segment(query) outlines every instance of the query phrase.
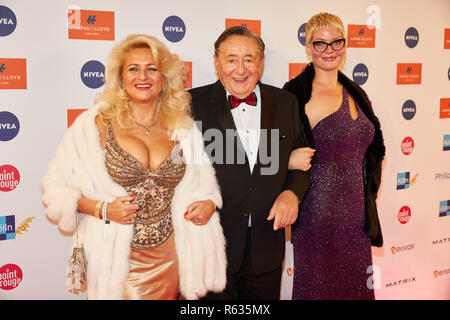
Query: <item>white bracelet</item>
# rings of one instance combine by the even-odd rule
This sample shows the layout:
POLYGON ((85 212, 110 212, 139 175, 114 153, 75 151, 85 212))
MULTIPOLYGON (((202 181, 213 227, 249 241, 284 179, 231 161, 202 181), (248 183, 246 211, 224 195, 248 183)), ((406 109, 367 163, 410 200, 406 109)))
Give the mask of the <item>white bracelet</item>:
POLYGON ((105 201, 102 208, 102 219, 105 220, 105 224, 109 224, 110 222, 110 220, 108 220, 107 215, 107 207, 109 203, 110 202, 105 201))

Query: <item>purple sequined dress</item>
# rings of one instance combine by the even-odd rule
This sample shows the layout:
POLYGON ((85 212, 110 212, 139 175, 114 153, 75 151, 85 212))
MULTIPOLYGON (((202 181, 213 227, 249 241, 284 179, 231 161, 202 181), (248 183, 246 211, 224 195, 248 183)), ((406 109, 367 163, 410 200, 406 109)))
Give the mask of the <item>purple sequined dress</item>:
POLYGON ((367 285, 367 281, 371 274, 367 272, 372 263, 371 246, 369 236, 364 232, 365 214, 362 169, 363 157, 374 136, 374 127, 355 102, 359 116, 354 120, 350 116, 348 94, 344 87, 342 105, 337 111, 321 120, 312 130, 316 151, 314 164, 310 171, 312 184, 304 201, 298 221, 292 233, 292 239, 294 251, 294 278, 292 299, 374 299, 374 293, 367 285))

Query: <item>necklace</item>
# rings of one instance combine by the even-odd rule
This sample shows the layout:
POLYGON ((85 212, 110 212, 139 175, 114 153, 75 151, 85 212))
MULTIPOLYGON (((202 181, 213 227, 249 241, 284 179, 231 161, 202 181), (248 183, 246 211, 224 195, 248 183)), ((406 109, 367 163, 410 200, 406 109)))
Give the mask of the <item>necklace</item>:
POLYGON ((157 119, 150 125, 146 126, 141 124, 135 120, 133 118, 134 123, 143 128, 146 130, 146 134, 148 135, 152 134, 151 133, 150 129, 155 126, 159 119, 159 117, 157 117, 157 119))

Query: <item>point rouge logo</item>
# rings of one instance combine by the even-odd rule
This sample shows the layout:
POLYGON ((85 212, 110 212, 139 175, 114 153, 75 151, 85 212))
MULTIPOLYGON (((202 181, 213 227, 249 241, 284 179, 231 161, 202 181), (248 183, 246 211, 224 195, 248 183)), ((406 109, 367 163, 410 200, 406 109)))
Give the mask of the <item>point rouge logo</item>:
POLYGON ((20 175, 18 170, 14 167, 10 165, 3 165, 1 166, 0 167, 0 191, 7 192, 14 190, 18 185, 20 181, 20 175))
POLYGON ((405 137, 402 142, 401 145, 401 150, 404 155, 409 155, 413 152, 414 148, 414 140, 410 137, 405 137))
POLYGON ((411 210, 408 206, 404 206, 399 210, 398 215, 398 220, 401 224, 405 224, 410 220, 411 216, 411 210))
POLYGON ((11 290, 17 287, 22 281, 23 277, 23 273, 20 267, 14 264, 7 264, 0 268, 0 288, 4 290, 11 290))
POLYGON ((16 28, 17 24, 17 20, 15 15, 13 11, 7 7, 5 6, 0 6, 0 36, 7 36, 14 32, 16 28))
POLYGON ((235 26, 241 26, 258 35, 259 36, 261 36, 261 20, 255 20, 235 19, 230 19, 226 18, 225 23, 225 29, 235 26))
POLYGON ((300 74, 301 74, 308 64, 306 63, 289 63, 289 80, 290 80, 296 77, 300 74))

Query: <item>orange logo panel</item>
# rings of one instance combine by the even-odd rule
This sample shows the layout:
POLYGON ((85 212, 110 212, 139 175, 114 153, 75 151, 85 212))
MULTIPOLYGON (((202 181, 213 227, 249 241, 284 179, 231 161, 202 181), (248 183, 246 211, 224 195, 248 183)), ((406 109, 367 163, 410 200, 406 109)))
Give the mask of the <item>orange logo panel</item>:
POLYGON ((88 109, 68 109, 67 112, 67 127, 69 128, 80 114, 87 110, 88 109))
POLYGON ((226 19, 225 23, 225 27, 226 29, 230 27, 237 26, 242 26, 246 28, 259 36, 261 36, 261 20, 253 20, 233 19, 226 19))
POLYGON ((27 80, 26 63, 26 59, 4 58, 0 58, 0 89, 27 89, 27 80))
POLYGON ((375 34, 376 30, 375 26, 359 25, 348 25, 347 47, 375 48, 375 34))
POLYGON ((450 118, 450 98, 441 98, 440 101, 440 118, 450 118))
POLYGON ((186 67, 186 78, 184 82, 185 89, 193 88, 192 87, 192 62, 189 62, 185 61, 184 63, 186 67))
POLYGON ((307 65, 307 63, 289 63, 289 80, 293 79, 301 73, 302 73, 304 69, 307 65))
POLYGON ((400 85, 407 84, 421 84, 422 67, 422 63, 398 63, 397 66, 397 81, 396 83, 400 85))
POLYGON ((103 11, 68 9, 68 38, 71 39, 104 40, 115 40, 115 35, 114 12, 103 11))
POLYGON ((450 49, 450 28, 446 28, 444 32, 444 49, 450 49))

